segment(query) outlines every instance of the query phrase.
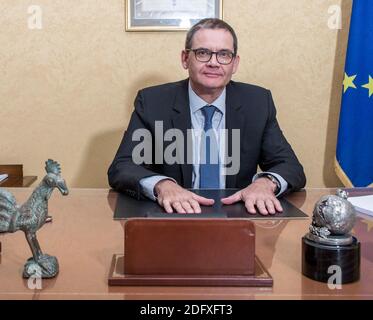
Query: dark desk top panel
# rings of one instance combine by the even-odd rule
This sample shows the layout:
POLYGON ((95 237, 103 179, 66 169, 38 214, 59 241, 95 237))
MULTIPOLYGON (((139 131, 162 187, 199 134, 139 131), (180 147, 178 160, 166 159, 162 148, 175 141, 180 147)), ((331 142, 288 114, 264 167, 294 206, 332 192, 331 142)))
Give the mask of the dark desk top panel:
POLYGON ((277 213, 274 215, 263 216, 258 213, 254 215, 247 212, 243 202, 241 202, 231 205, 223 205, 220 200, 222 198, 227 197, 239 190, 237 189, 224 189, 220 190, 216 189, 208 189, 190 190, 197 194, 207 198, 211 198, 215 200, 214 206, 201 206, 202 212, 201 214, 179 214, 175 213, 171 214, 166 213, 157 203, 149 200, 137 200, 128 196, 123 194, 119 194, 114 214, 114 220, 137 218, 216 218, 249 219, 298 219, 307 218, 308 216, 285 199, 279 199, 284 210, 282 213, 277 213))

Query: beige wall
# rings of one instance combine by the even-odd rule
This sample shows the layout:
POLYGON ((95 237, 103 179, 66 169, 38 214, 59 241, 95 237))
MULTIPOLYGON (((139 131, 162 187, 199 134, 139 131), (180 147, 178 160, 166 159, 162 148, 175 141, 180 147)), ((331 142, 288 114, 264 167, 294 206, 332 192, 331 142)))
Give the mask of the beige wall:
MULTIPOLYGON (((121 139, 123 130, 127 125, 137 90, 145 86, 181 79, 188 76, 180 66, 179 57, 185 37, 185 32, 129 33, 124 31, 124 0, 1 0, 0 8, 0 164, 23 163, 25 174, 44 175, 44 161, 50 157, 61 163, 64 176, 71 187, 107 187, 106 172, 121 139), (27 25, 27 6, 40 5, 43 11, 43 30, 28 30, 27 25)), ((307 187, 334 186, 340 184, 333 171, 333 161, 337 131, 341 86, 351 4, 349 0, 224 0, 224 17, 236 30, 239 38, 240 68, 234 79, 263 86, 272 90, 282 128, 304 166, 308 180, 307 187), (342 3, 343 12, 343 28, 339 31, 327 28, 329 6, 342 3)))

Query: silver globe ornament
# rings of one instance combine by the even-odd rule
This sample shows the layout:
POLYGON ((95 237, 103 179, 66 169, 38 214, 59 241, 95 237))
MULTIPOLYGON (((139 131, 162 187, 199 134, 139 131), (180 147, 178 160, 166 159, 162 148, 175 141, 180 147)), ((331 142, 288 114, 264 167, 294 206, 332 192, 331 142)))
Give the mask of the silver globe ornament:
POLYGON ((320 198, 316 203, 313 212, 312 224, 311 224, 309 229, 310 233, 306 236, 311 240, 325 244, 344 245, 349 244, 353 241, 350 232, 354 226, 356 219, 356 212, 352 204, 347 200, 348 194, 345 190, 338 189, 335 195, 327 195, 320 198))
POLYGON ((348 196, 348 192, 338 189, 335 195, 329 195, 321 197, 315 204, 313 212, 312 223, 309 227, 309 231, 302 239, 302 273, 311 279, 323 282, 328 282, 330 278, 329 270, 331 266, 336 267, 340 270, 338 281, 342 284, 358 281, 360 277, 360 242, 354 237, 350 233, 355 224, 356 216, 356 212, 351 203, 347 200, 348 196))

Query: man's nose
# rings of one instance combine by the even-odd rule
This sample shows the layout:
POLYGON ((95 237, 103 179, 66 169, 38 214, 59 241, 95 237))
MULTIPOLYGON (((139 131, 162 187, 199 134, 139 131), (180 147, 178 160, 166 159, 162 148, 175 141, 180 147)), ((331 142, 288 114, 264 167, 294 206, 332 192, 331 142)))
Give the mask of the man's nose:
POLYGON ((210 60, 209 60, 207 64, 211 66, 218 66, 220 65, 218 61, 217 62, 217 57, 216 53, 213 53, 210 60))

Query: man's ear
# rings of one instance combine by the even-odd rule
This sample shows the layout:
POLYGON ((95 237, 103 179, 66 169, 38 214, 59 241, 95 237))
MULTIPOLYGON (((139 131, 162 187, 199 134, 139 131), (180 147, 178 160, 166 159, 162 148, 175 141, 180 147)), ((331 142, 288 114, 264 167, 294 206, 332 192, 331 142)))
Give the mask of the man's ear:
POLYGON ((233 71, 232 74, 235 74, 238 68, 240 60, 240 56, 238 55, 237 55, 234 60, 233 65, 234 63, 233 67, 233 71))
POLYGON ((188 61, 189 57, 188 53, 184 50, 182 50, 181 55, 181 61, 183 68, 187 70, 188 68, 188 61))

